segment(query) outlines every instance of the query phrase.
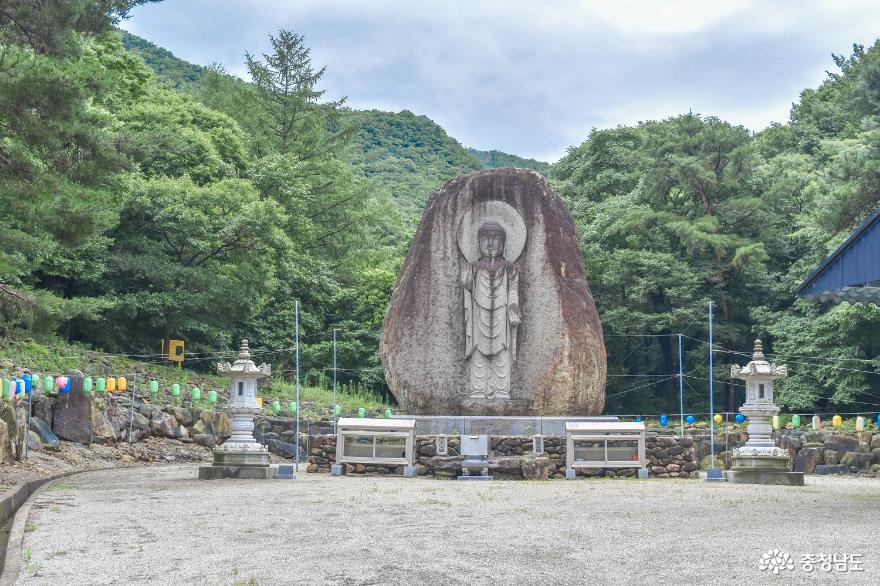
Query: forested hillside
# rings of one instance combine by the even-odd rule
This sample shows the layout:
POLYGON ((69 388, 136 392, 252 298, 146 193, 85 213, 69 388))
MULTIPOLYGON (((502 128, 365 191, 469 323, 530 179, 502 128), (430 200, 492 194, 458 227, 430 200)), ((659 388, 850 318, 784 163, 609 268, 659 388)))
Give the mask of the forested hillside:
POLYGON ((538 172, 547 177, 550 171, 550 164, 532 159, 525 158, 495 150, 483 151, 472 148, 468 148, 468 153, 481 162, 484 167, 489 168, 516 167, 530 169, 538 172))
MULTIPOLYGON (((856 46, 851 57, 834 57, 837 68, 817 90, 805 90, 792 109, 790 124, 773 126, 755 135, 740 126, 707 116, 688 114, 636 126, 593 131, 588 139, 555 165, 551 174, 571 207, 579 227, 586 266, 608 338, 609 373, 643 376, 676 373, 678 360, 675 333, 686 333, 687 365, 699 379, 687 382, 687 400, 706 405, 706 314, 708 301, 715 301, 718 389, 726 389, 733 408, 733 392, 725 374, 728 363, 745 363, 749 358, 722 350, 748 351, 755 336, 762 336, 790 367, 791 375, 782 383, 777 402, 794 409, 839 409, 845 405, 856 411, 876 411, 880 389, 878 374, 880 310, 872 305, 825 305, 796 299, 794 292, 803 279, 880 204, 877 179, 880 168, 880 132, 876 124, 880 108, 880 43, 867 50, 856 46)), ((611 409, 677 411, 678 380, 668 378, 652 385, 622 377, 608 382, 611 409)))
MULTIPOLYGON (((135 2, 32 3, 0 19, 0 44, 4 49, 0 93, 0 336, 83 341, 105 351, 156 352, 161 338, 183 337, 192 353, 229 347, 245 336, 253 347, 276 350, 268 357, 286 371, 292 360, 294 303, 300 302, 303 368, 316 374, 330 367, 331 329, 338 328, 341 377, 378 388, 384 384, 377 356, 377 333, 402 259, 425 199, 442 181, 469 170, 513 164, 548 173, 547 165, 498 152, 468 151, 429 118, 408 112, 352 111, 341 96, 324 95, 321 66, 314 63, 302 37, 286 30, 274 34, 268 56, 246 53, 247 81, 228 75, 220 66, 196 67, 139 38, 120 34, 114 28, 135 2)), ((688 404, 695 410, 707 405, 706 306, 715 303, 719 407, 736 397, 724 374, 729 363, 740 362, 757 334, 793 368, 778 397, 789 408, 877 411, 880 310, 873 306, 825 305, 797 300, 793 293, 802 279, 880 203, 880 44, 834 60, 835 70, 821 86, 797 96, 790 122, 755 134, 734 123, 695 114, 594 131, 548 171, 577 221, 588 276, 606 330, 609 361, 608 412, 652 413, 677 410, 677 334, 684 333, 688 404)))

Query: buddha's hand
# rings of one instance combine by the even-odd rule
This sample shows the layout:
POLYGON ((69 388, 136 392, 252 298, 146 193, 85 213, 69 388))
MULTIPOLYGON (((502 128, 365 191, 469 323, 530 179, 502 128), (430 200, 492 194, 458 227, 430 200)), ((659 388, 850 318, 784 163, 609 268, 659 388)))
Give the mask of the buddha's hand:
POLYGON ((521 321, 521 317, 519 308, 517 304, 512 304, 508 307, 509 313, 509 323, 514 326, 519 325, 521 321))

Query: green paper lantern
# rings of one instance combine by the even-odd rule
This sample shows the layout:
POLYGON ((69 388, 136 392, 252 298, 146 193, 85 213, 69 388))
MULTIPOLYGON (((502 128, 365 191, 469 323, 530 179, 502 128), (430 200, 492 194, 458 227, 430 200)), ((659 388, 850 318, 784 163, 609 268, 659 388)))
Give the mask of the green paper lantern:
POLYGON ((159 389, 159 385, 158 381, 154 380, 151 380, 149 384, 149 392, 154 395, 158 393, 159 389))
POLYGON ((43 384, 43 391, 47 393, 49 392, 53 389, 54 383, 53 379, 52 377, 47 375, 44 379, 43 384))
POLYGON ((216 404, 218 399, 218 395, 217 392, 212 390, 208 392, 208 402, 211 404, 216 404))
POLYGON ((361 407, 362 408, 359 408, 357 413, 359 418, 364 418, 366 414, 366 412, 365 408, 361 407))
POLYGON ((281 409, 280 401, 276 400, 271 402, 271 409, 272 413, 278 413, 282 410, 281 409))
POLYGON ((342 411, 341 406, 337 404, 334 409, 335 414, 337 417, 341 415, 342 411))
POLYGON ((386 409, 384 412, 385 419, 386 418, 391 418, 393 413, 391 409, 386 409))
POLYGON ((193 402, 197 402, 201 400, 201 391, 198 387, 194 387, 191 391, 191 398, 193 402))
POLYGON ((11 396, 11 382, 7 379, 2 379, 2 389, 3 395, 5 399, 9 400, 11 396))
POLYGON ((297 405, 295 402, 291 402, 288 407, 289 411, 291 414, 295 414, 297 411, 297 405))
POLYGON ((792 425, 796 427, 801 425, 801 421, 800 416, 796 414, 792 416, 791 421, 792 425))
POLYGON ((177 397, 179 397, 181 393, 180 385, 176 383, 174 383, 171 388, 171 392, 172 396, 177 397))
POLYGON ((87 394, 91 393, 93 389, 93 379, 90 377, 86 377, 83 381, 83 392, 87 394))
POLYGON ((104 378, 98 378, 96 384, 96 389, 97 393, 104 393, 106 390, 106 379, 104 378))

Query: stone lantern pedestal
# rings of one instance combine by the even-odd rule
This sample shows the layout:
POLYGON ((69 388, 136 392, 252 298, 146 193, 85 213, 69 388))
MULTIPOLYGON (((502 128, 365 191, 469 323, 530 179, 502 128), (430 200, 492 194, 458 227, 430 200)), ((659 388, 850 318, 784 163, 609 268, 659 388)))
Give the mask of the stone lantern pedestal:
POLYGON ((257 442, 253 435, 254 417, 262 411, 256 401, 256 379, 270 374, 270 366, 265 364, 257 367, 250 358, 247 340, 243 340, 239 357, 234 364, 224 363, 218 364, 218 374, 229 374, 232 380, 231 399, 229 405, 225 410, 231 420, 231 436, 221 445, 215 448, 213 464, 199 467, 199 479, 241 478, 246 479, 272 479, 272 471, 269 465, 269 453, 265 446, 257 442))
POLYGON ((786 365, 770 364, 764 357, 760 340, 756 340, 752 360, 744 367, 733 365, 731 369, 731 377, 746 380, 746 403, 738 410, 748 418, 748 439, 745 445, 733 451, 733 466, 726 476, 730 483, 740 483, 804 486, 803 472, 791 472, 791 458, 788 450, 776 447, 772 437, 772 417, 778 414, 779 409, 773 401, 773 381, 787 375, 786 365))

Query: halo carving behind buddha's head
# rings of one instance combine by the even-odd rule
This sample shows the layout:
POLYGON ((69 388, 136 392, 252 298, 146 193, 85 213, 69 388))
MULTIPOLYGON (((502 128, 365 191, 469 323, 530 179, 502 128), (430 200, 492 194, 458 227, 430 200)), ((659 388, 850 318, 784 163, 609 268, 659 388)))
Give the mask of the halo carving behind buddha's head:
POLYGON ((472 263, 478 260, 480 256, 479 249, 478 232, 485 224, 498 224, 505 232, 504 258, 508 261, 513 262, 517 260, 523 251, 527 235, 525 223, 519 213, 510 205, 500 201, 489 201, 480 203, 465 212, 460 221, 457 234, 457 240, 459 249, 468 262, 472 263))

